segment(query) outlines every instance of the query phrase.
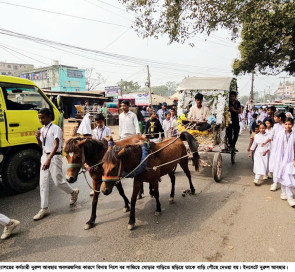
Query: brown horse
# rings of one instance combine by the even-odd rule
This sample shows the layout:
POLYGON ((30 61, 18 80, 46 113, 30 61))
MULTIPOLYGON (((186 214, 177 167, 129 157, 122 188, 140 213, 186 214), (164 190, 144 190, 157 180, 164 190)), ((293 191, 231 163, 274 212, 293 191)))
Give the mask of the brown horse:
MULTIPOLYGON (((152 152, 146 160, 147 164, 145 168, 142 172, 137 174, 134 179, 133 190, 131 201, 131 208, 130 217, 128 225, 128 229, 133 229, 135 225, 135 207, 137 195, 144 182, 148 182, 152 187, 157 206, 156 210, 156 214, 161 213, 161 206, 159 200, 158 182, 160 181, 160 177, 168 174, 171 180, 172 187, 170 195, 170 201, 174 201, 175 181, 175 170, 178 163, 184 171, 189 181, 191 194, 195 194, 195 189, 191 180, 191 175, 188 166, 188 160, 186 147, 182 141, 187 141, 191 150, 193 153, 193 162, 197 171, 199 158, 198 151, 198 143, 193 136, 186 132, 182 132, 179 138, 171 138, 157 144, 150 143, 152 152), (161 165, 161 167, 156 167, 161 165)), ((120 147, 115 146, 106 152, 103 159, 103 167, 104 171, 103 182, 100 190, 106 195, 111 193, 113 187, 124 171, 128 173, 132 172, 143 160, 142 154, 144 150, 141 145, 137 144, 132 146, 120 147)))
MULTIPOLYGON (((108 142, 105 140, 99 141, 86 137, 75 137, 77 138, 72 138, 67 141, 64 149, 68 163, 68 167, 66 176, 66 180, 70 183, 76 182, 80 169, 86 164, 90 167, 89 173, 92 179, 94 194, 92 204, 92 209, 91 216, 88 222, 86 223, 85 228, 87 230, 95 226, 96 211, 100 188, 102 183, 102 176, 103 172, 102 163, 102 159, 104 155, 107 150, 108 142)), ((114 143, 115 145, 122 146, 131 145, 139 142, 145 139, 139 135, 135 135, 114 143)), ((121 182, 117 182, 116 186, 120 194, 124 200, 125 204, 123 211, 126 212, 130 211, 129 205, 129 201, 125 195, 121 182)))

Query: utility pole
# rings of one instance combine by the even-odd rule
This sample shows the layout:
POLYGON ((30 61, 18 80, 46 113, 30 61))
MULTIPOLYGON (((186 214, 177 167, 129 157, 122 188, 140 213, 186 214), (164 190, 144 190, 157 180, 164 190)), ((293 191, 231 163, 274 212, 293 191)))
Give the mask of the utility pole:
POLYGON ((284 80, 284 86, 286 82, 286 78, 291 78, 289 77, 285 77, 287 76, 283 77, 279 77, 279 78, 283 78, 284 80))
POLYGON ((149 89, 149 102, 151 105, 152 107, 152 94, 151 90, 150 77, 149 69, 149 65, 147 65, 147 81, 146 85, 149 89))
POLYGON ((254 71, 252 71, 252 79, 251 83, 250 98, 249 99, 250 103, 253 103, 254 101, 254 71))

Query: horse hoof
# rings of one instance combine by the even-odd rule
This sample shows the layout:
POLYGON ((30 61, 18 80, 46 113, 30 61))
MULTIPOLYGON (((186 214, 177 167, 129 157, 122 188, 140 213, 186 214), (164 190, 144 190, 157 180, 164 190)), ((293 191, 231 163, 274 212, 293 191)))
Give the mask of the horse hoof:
POLYGON ((143 198, 141 194, 137 195, 137 200, 142 199, 143 198))
POLYGON ((133 224, 128 224, 128 230, 133 230, 135 226, 134 222, 133 224))
POLYGON ((125 208, 127 207, 123 208, 123 212, 126 213, 130 211, 130 208, 129 207, 125 208))
POLYGON ((92 228, 93 226, 90 225, 92 224, 86 224, 84 228, 84 230, 88 230, 92 228))
POLYGON ((157 212, 156 210, 155 215, 156 216, 160 216, 161 214, 161 212, 157 212))
POLYGON ((169 198, 169 203, 172 204, 174 203, 174 198, 172 197, 169 198))

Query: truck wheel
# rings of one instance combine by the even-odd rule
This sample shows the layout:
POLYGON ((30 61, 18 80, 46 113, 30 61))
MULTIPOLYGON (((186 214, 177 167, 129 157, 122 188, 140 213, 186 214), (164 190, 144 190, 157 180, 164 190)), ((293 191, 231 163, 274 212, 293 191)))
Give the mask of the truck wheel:
POLYGON ((36 150, 32 149, 21 150, 17 151, 10 155, 5 164, 6 170, 3 175, 3 182, 14 191, 20 193, 29 191, 37 187, 39 183, 40 161, 41 153, 36 150))

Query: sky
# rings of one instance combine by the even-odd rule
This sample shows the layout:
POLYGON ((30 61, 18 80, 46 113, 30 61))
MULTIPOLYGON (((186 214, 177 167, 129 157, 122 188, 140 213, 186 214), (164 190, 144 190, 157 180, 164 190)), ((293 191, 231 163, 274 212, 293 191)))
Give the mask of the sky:
MULTIPOLYGON (((167 81, 174 81, 179 84, 185 76, 232 76, 232 64, 234 59, 239 57, 238 45, 240 40, 231 41, 229 30, 220 30, 213 33, 208 37, 204 34, 199 34, 184 44, 174 43, 170 45, 167 36, 163 36, 158 39, 151 38, 143 39, 137 36, 136 32, 131 28, 135 14, 126 12, 126 8, 116 0, 19 0, 0 1, 0 29, 3 29, 52 41, 103 52, 110 53, 112 57, 96 53, 84 52, 54 45, 46 45, 18 38, 0 34, 0 61, 33 64, 37 67, 51 66, 54 60, 58 60, 60 64, 74 66, 81 68, 93 68, 105 78, 106 82, 97 88, 102 89, 106 86, 115 86, 120 79, 138 82, 143 88, 147 79, 147 72, 146 65, 149 65, 152 86, 165 85, 167 81), (130 57, 142 59, 144 61, 122 61, 122 57, 116 58, 114 54, 124 55, 130 57), (192 41, 196 43, 195 48, 188 45, 192 41)), ((294 81, 294 77, 283 74, 276 76, 268 76, 256 74, 254 81, 254 90, 262 95, 264 91, 272 93, 276 90, 280 83, 285 81, 294 81)), ((239 96, 249 95, 251 87, 251 74, 237 77, 239 96)))

